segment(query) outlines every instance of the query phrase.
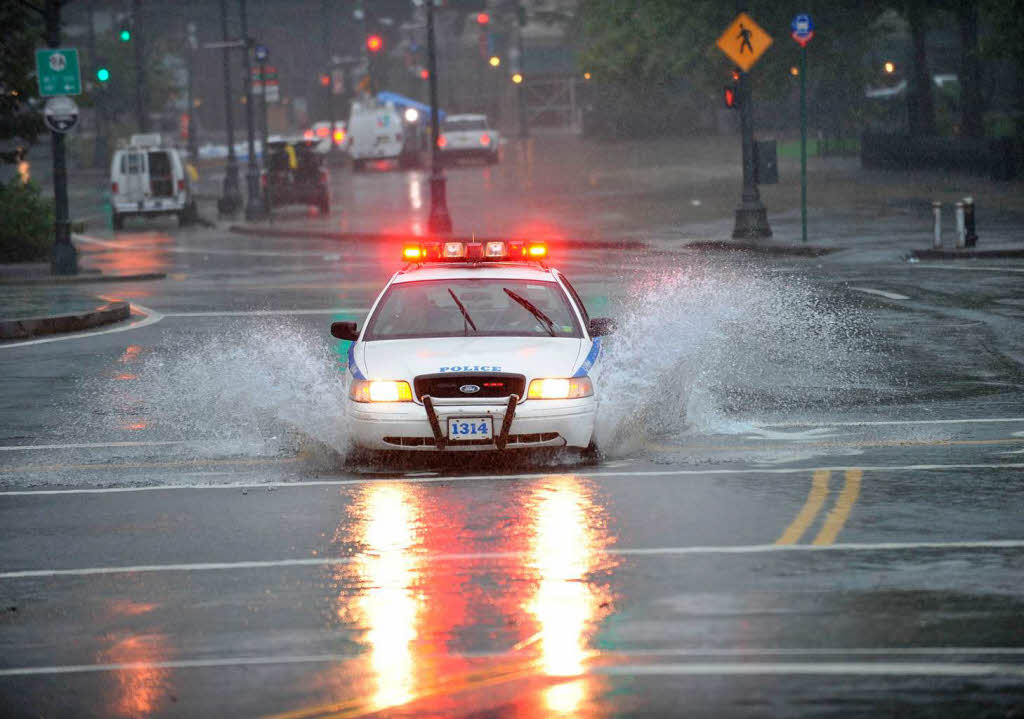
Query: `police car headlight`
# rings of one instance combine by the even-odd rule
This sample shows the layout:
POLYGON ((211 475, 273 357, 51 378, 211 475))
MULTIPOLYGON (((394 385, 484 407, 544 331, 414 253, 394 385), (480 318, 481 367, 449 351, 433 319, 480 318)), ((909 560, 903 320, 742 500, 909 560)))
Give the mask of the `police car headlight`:
POLYGON ((412 391, 408 382, 388 380, 353 380, 350 387, 350 396, 353 401, 366 403, 371 402, 407 402, 412 401, 412 391))
POLYGON ((591 380, 585 376, 578 378, 553 378, 535 379, 531 381, 527 395, 527 399, 570 399, 586 397, 593 394, 593 388, 591 380))

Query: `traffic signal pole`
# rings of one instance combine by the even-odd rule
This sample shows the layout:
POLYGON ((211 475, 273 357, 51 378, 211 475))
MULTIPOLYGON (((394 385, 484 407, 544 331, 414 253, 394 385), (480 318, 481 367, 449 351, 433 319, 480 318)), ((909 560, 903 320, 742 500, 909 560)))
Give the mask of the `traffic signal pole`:
POLYGON ((429 87, 431 114, 431 154, 430 207, 428 221, 428 230, 434 234, 449 234, 452 230, 452 223, 446 200, 446 179, 440 164, 439 150, 437 142, 440 135, 438 99, 437 68, 434 23, 434 0, 426 0, 428 59, 429 87))
POLYGON ((134 47, 135 79, 135 110, 137 127, 140 133, 146 132, 148 128, 148 119, 145 104, 146 74, 143 47, 143 41, 141 0, 133 0, 132 18, 133 28, 132 36, 134 47))
POLYGON ((331 40, 332 21, 330 17, 328 0, 321 0, 322 40, 327 72, 328 82, 325 88, 326 92, 327 112, 330 127, 329 136, 330 140, 327 158, 329 164, 338 164, 341 160, 340 153, 335 142, 336 120, 336 111, 333 94, 334 68, 331 40))
MULTIPOLYGON (((51 272, 56 275, 78 275, 77 249, 71 244, 67 181, 66 155, 63 133, 51 131, 51 142, 53 161, 53 175, 55 210, 54 242, 51 259, 51 272)), ((45 6, 46 44, 53 49, 61 46, 60 18, 61 0, 47 0, 45 6)))
POLYGON ((772 232, 767 220, 766 209, 761 201, 754 170, 755 153, 751 86, 748 72, 739 72, 738 97, 741 121, 743 183, 740 206, 735 211, 734 239, 764 239, 772 236, 772 232))
POLYGON ((220 0, 221 27, 224 46, 222 51, 225 95, 225 123, 227 138, 227 158, 221 198, 218 201, 218 209, 221 214, 234 214, 242 202, 239 188, 238 165, 234 147, 234 120, 233 116, 234 98, 231 83, 231 51, 227 12, 227 0, 220 0))
POLYGON ((247 191, 247 204, 245 210, 245 216, 247 220, 264 219, 266 211, 259 188, 259 168, 256 161, 255 152, 255 127, 252 94, 252 66, 250 54, 252 43, 248 35, 247 14, 247 0, 239 0, 239 6, 241 26, 245 99, 245 107, 247 138, 247 169, 246 173, 247 191))

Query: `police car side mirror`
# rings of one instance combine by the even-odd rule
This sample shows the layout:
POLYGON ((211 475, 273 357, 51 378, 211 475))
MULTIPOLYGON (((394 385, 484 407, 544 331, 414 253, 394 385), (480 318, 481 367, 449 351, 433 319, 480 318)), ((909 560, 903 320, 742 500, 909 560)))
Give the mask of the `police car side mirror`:
POLYGON ((593 318, 590 320, 589 333, 591 337, 597 337, 612 334, 617 328, 616 322, 611 318, 593 318))
POLYGON ((331 334, 336 338, 344 340, 357 341, 359 333, 355 322, 333 322, 331 325, 331 334))

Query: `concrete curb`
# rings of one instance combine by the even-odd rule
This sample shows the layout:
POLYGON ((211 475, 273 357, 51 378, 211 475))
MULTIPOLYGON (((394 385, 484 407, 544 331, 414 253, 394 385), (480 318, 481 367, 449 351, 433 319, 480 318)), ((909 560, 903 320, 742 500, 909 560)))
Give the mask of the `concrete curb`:
POLYGON ((126 319, 130 316, 130 305, 126 302, 118 301, 99 306, 89 311, 71 314, 7 320, 0 319, 0 340, 23 339, 36 336, 78 331, 116 322, 126 319))
POLYGON ((950 250, 932 248, 920 250, 912 250, 909 256, 921 260, 980 259, 1013 258, 1024 257, 1024 247, 1020 248, 1011 248, 984 250, 968 249, 948 249, 950 250))
POLYGON ((787 245, 726 240, 724 241, 700 241, 688 243, 684 246, 688 249, 711 251, 738 252, 746 252, 765 255, 779 256, 818 257, 841 250, 843 248, 831 248, 808 245, 787 245))
MULTIPOLYGON (((247 225, 232 225, 227 229, 235 234, 316 239, 327 239, 345 241, 383 241, 401 242, 422 239, 406 234, 359 232, 335 232, 312 230, 296 230, 258 227, 247 225)), ((568 240, 559 240, 558 244, 570 248, 578 249, 585 248, 593 248, 627 250, 647 249, 647 244, 638 240, 568 240)), ((492 240, 511 239, 507 237, 457 236, 450 237, 451 240, 485 242, 492 240)))
POLYGON ((153 280, 166 278, 166 273, 159 272, 128 275, 116 275, 86 274, 62 276, 24 277, 16 278, 0 277, 0 285, 53 285, 118 282, 153 280))

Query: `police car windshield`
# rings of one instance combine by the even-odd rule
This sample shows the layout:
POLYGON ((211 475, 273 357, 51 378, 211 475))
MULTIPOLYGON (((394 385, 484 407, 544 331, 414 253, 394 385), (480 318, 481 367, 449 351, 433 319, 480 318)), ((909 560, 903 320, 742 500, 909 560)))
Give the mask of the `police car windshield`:
POLYGON ((493 279, 452 279, 396 283, 391 285, 367 324, 364 340, 404 339, 467 336, 511 336, 581 338, 581 330, 565 292, 554 282, 546 281, 493 279), (551 321, 549 325, 514 299, 513 295, 525 299, 551 321), (466 322, 466 313, 472 318, 472 323, 466 322))

